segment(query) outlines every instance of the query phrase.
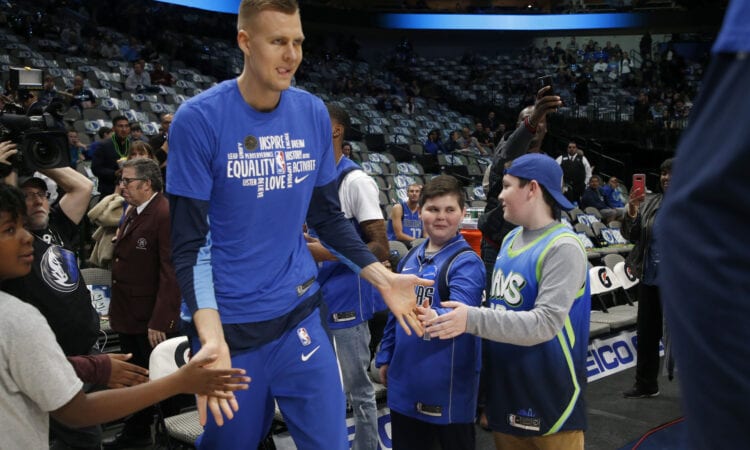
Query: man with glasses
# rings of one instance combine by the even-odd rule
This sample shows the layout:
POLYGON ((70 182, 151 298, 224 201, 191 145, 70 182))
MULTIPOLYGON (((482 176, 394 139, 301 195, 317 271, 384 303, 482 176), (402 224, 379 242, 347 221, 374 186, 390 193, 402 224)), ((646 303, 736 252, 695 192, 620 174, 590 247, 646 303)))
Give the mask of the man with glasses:
MULTIPOLYGON (((126 218, 120 226, 117 240, 114 247, 112 270, 112 296, 109 313, 111 329, 118 333, 122 353, 133 354, 131 362, 147 369, 152 349, 161 342, 177 335, 181 298, 171 258, 169 204, 162 192, 163 186, 161 175, 157 163, 149 159, 133 159, 123 163, 122 175, 119 181, 123 196, 130 206, 126 218)), ((151 428, 154 413, 153 408, 149 407, 134 414, 127 419, 122 432, 102 442, 104 450, 152 445, 151 428)), ((180 412, 176 404, 172 401, 169 405, 171 413, 180 412)))
MULTIPOLYGON (((34 234, 32 271, 24 277, 3 281, 3 290, 36 307, 47 320, 66 356, 83 355, 89 354, 99 335, 99 317, 91 302, 91 295, 81 275, 73 249, 79 234, 79 225, 88 207, 94 184, 83 175, 70 167, 46 169, 42 173, 51 179, 66 193, 51 207, 47 184, 41 177, 31 177, 20 180, 19 185, 25 196, 27 215, 26 227, 34 234)), ((99 448, 102 433, 98 426, 81 429, 70 429, 51 419, 50 430, 53 449, 58 445, 79 448, 99 448)))

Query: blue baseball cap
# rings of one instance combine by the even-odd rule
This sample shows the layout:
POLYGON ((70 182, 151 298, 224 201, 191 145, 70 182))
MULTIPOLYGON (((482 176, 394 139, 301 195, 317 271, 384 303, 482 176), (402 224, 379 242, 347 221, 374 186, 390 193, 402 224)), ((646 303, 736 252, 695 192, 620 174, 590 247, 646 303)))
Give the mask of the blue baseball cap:
POLYGON ((530 153, 514 159, 510 166, 504 170, 504 174, 512 175, 517 177, 531 180, 535 180, 546 189, 563 210, 569 210, 574 208, 573 204, 562 194, 563 178, 563 173, 559 164, 553 159, 547 155, 536 153, 530 153))

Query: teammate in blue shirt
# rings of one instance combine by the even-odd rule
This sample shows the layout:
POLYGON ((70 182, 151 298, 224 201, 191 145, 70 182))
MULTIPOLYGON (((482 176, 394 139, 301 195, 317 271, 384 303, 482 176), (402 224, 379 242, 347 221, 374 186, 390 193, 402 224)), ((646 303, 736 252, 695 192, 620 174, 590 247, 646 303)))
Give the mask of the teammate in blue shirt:
MULTIPOLYGON (((388 390, 388 405, 391 411, 392 441, 394 450, 431 450, 436 438, 443 450, 475 449, 474 423, 481 362, 481 341, 478 337, 465 334, 449 340, 427 340, 414 336, 409 336, 396 327, 392 315, 388 320, 376 362, 388 390)), ((417 303, 422 314, 432 317, 451 311, 442 304, 448 300, 475 307, 480 305, 485 284, 484 264, 458 231, 465 212, 465 203, 462 185, 454 177, 442 175, 432 179, 423 189, 419 202, 419 211, 429 238, 409 252, 399 265, 399 271, 434 280, 434 287, 417 287, 417 303)))
POLYGON ((211 395, 197 399, 202 422, 206 422, 206 407, 213 415, 198 443, 199 448, 255 448, 269 429, 276 399, 298 448, 348 449, 345 402, 334 352, 319 313, 321 298, 316 280, 317 268, 300 231, 305 222, 316 230, 321 240, 335 250, 338 258, 378 288, 403 327, 408 321, 419 335, 421 328, 413 310, 415 285, 432 282, 390 272, 370 252, 340 211, 332 147, 331 124, 323 101, 306 92, 289 86, 301 61, 304 36, 296 0, 243 0, 239 6, 237 43, 244 56, 244 69, 237 79, 225 81, 182 104, 170 128, 167 190, 171 196, 173 259, 183 299, 182 319, 194 349, 209 347, 218 353, 217 368, 244 367, 252 380, 250 388, 230 401, 211 395), (238 419, 220 429, 226 416, 238 419))
POLYGON ((487 415, 497 449, 538 448, 583 450, 586 415, 584 404, 585 370, 590 318, 590 298, 586 253, 578 237, 559 222, 560 208, 569 209, 573 206, 562 194, 563 172, 554 160, 543 154, 527 154, 514 160, 505 171, 500 199, 503 205, 505 220, 520 225, 504 239, 494 270, 489 299, 490 308, 470 307, 460 302, 444 302, 443 307, 456 309, 433 319, 420 314, 427 326, 425 330, 432 338, 452 339, 466 332, 484 338, 486 347, 487 415))
MULTIPOLYGON (((352 450, 375 450, 379 447, 375 391, 367 370, 370 363, 370 330, 367 323, 373 316, 373 286, 364 280, 332 254, 317 240, 309 238, 307 246, 320 268, 317 280, 321 287, 321 292, 328 309, 327 322, 334 340, 345 392, 353 411, 355 430, 352 450)), ((333 148, 337 174, 338 193, 342 210, 371 250, 381 261, 388 261, 389 254, 385 223, 379 203, 377 183, 360 166, 345 156, 342 149, 345 132, 350 125, 350 115, 342 108, 333 104, 327 104, 333 131, 333 148)))

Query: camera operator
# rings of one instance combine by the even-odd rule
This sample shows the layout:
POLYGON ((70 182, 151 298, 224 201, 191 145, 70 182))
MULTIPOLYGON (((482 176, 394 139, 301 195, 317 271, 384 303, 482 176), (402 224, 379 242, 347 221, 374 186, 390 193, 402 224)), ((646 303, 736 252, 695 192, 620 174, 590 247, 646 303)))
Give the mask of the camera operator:
POLYGON ((41 116, 44 112, 44 105, 40 102, 38 100, 36 93, 33 91, 23 89, 25 90, 19 90, 17 95, 19 103, 22 105, 24 112, 27 116, 41 116))
MULTIPOLYGON (((33 248, 34 254, 31 272, 24 277, 3 281, 3 290, 36 307, 47 320, 66 356, 88 355, 96 342, 99 332, 99 317, 91 302, 90 292, 81 276, 75 254, 70 250, 79 233, 78 227, 88 207, 94 183, 70 167, 42 170, 45 174, 66 192, 54 207, 50 207, 48 190, 45 181, 38 177, 21 178, 19 185, 25 196, 27 212, 27 227, 34 236, 33 248)), ((69 446, 78 448, 99 447, 101 439, 101 430, 97 427, 75 430, 66 428, 51 419, 50 428, 53 437, 69 446)), ((4 141, 0 146, 0 162, 4 161, 15 151, 15 145, 4 141)))

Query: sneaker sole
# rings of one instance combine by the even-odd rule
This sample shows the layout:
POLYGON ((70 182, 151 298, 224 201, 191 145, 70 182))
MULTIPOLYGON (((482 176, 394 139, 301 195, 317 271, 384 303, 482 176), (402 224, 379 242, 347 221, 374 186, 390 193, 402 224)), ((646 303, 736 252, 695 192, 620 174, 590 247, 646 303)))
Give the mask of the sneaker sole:
POLYGON ((661 393, 657 391, 656 393, 649 394, 631 395, 623 394, 623 397, 629 399, 653 398, 659 396, 660 394, 661 393))

